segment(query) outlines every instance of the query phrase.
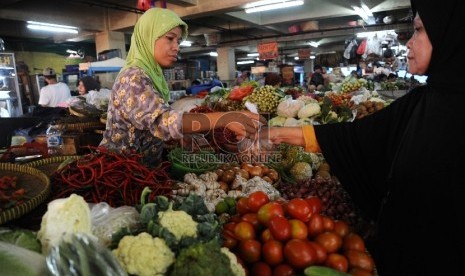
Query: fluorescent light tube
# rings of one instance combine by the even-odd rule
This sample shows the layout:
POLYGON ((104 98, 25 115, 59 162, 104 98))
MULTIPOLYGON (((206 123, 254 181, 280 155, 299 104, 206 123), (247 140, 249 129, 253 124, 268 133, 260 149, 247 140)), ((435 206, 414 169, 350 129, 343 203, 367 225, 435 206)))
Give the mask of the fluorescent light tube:
POLYGON ((310 44, 309 45, 316 48, 320 45, 318 44, 320 43, 312 41, 308 43, 310 44))
POLYGON ((34 30, 45 31, 56 32, 60 32, 76 34, 78 33, 78 31, 77 27, 64 25, 55 24, 47 23, 32 21, 27 21, 28 25, 27 26, 28 29, 34 30))
POLYGON ((218 53, 216 52, 210 52, 209 55, 215 57, 219 56, 218 55, 218 53))
POLYGON ((249 8, 246 8, 245 11, 247 13, 251 13, 255 12, 266 11, 276 9, 284 8, 302 5, 304 4, 304 0, 293 0, 291 1, 280 1, 276 3, 272 4, 257 6, 249 8))
POLYGON ((255 62, 256 61, 250 60, 246 60, 244 61, 238 61, 237 64, 251 64, 255 62))
POLYGON ((180 44, 180 46, 189 47, 193 46, 192 45, 192 41, 190 41, 184 40, 186 41, 182 41, 180 44))
POLYGON ((259 53, 250 53, 246 55, 249 57, 255 57, 259 56, 259 53))

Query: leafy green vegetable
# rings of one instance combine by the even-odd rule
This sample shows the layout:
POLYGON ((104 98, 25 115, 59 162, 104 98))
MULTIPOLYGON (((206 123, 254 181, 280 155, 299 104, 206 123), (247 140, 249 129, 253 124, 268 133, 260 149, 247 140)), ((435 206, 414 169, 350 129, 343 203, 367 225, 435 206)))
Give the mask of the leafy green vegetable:
MULTIPOLYGON (((117 233, 112 236, 112 248, 116 248, 120 240, 126 235, 136 235, 142 232, 146 232, 150 234, 154 237, 159 237, 165 240, 166 244, 170 247, 173 252, 178 252, 183 249, 197 243, 207 242, 211 241, 221 245, 221 225, 218 220, 216 214, 209 212, 203 200, 199 195, 191 194, 181 202, 170 201, 166 196, 157 196, 150 201, 150 188, 146 187, 141 194, 141 204, 136 207, 140 213, 140 218, 142 226, 136 231, 131 231, 128 229, 122 229, 117 233), (197 234, 193 236, 186 235, 177 240, 173 232, 163 226, 160 222, 160 212, 165 212, 170 210, 177 211, 183 211, 189 215, 197 224, 197 234)), ((182 223, 181 219, 179 222, 172 222, 176 224, 182 223)), ((178 226, 183 228, 183 225, 178 226)))
POLYGON ((0 274, 3 276, 16 276, 21 275, 34 276, 38 276, 47 275, 47 270, 46 266, 45 257, 37 252, 23 248, 14 244, 9 243, 0 241, 0 264, 1 270, 0 274))
POLYGON ((33 231, 25 229, 13 229, 2 227, 4 228, 0 228, 0 240, 9 243, 14 244, 20 247, 31 250, 36 252, 41 253, 41 244, 33 231))
POLYGON ((221 248, 217 242, 208 242, 206 243, 197 243, 181 250, 169 275, 174 276, 183 276, 212 275, 233 276, 234 274, 230 266, 230 261, 228 257, 221 252, 221 248))

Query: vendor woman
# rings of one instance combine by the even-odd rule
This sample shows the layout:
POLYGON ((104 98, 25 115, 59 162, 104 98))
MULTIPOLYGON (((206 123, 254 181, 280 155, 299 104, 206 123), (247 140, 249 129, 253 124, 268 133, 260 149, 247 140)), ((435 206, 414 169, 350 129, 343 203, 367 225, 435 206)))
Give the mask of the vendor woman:
POLYGON ((258 127, 255 120, 265 121, 259 115, 244 111, 238 112, 198 114, 188 113, 183 113, 173 110, 168 104, 170 91, 161 69, 172 67, 177 60, 181 40, 187 38, 187 24, 181 20, 178 15, 167 9, 151 8, 142 15, 136 24, 131 40, 131 46, 124 66, 119 73, 112 88, 108 111, 106 128, 100 146, 119 152, 123 152, 129 150, 138 152, 143 154, 145 162, 150 165, 157 165, 161 158, 163 142, 172 139, 181 139, 184 133, 204 132, 220 127, 226 127, 235 132, 238 137, 254 137, 258 127))

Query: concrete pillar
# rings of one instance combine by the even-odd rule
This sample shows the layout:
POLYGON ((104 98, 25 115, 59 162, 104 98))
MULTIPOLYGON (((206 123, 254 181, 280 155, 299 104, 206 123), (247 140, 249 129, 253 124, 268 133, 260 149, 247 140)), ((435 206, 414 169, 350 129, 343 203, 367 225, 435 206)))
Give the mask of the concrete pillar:
POLYGON ((97 33, 95 37, 96 50, 97 54, 103 51, 113 49, 120 49, 121 53, 121 59, 125 59, 127 55, 126 50, 124 33, 120 32, 109 31, 105 32, 97 33))
POLYGON ((223 47, 221 48, 217 48, 217 54, 218 52, 217 61, 217 69, 218 75, 221 81, 224 82, 228 83, 228 87, 229 86, 234 83, 236 70, 235 67, 235 55, 234 48, 230 47, 223 47))

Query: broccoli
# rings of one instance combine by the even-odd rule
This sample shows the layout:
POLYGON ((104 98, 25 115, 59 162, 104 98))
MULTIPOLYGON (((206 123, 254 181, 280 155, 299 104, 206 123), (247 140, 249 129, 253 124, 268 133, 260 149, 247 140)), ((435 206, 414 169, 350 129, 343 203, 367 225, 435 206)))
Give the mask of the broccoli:
POLYGON ((222 253, 221 248, 219 244, 213 241, 205 243, 198 243, 186 248, 182 249, 177 257, 175 262, 169 275, 174 276, 183 276, 212 275, 233 276, 236 274, 232 271, 230 259, 226 254, 222 253))

